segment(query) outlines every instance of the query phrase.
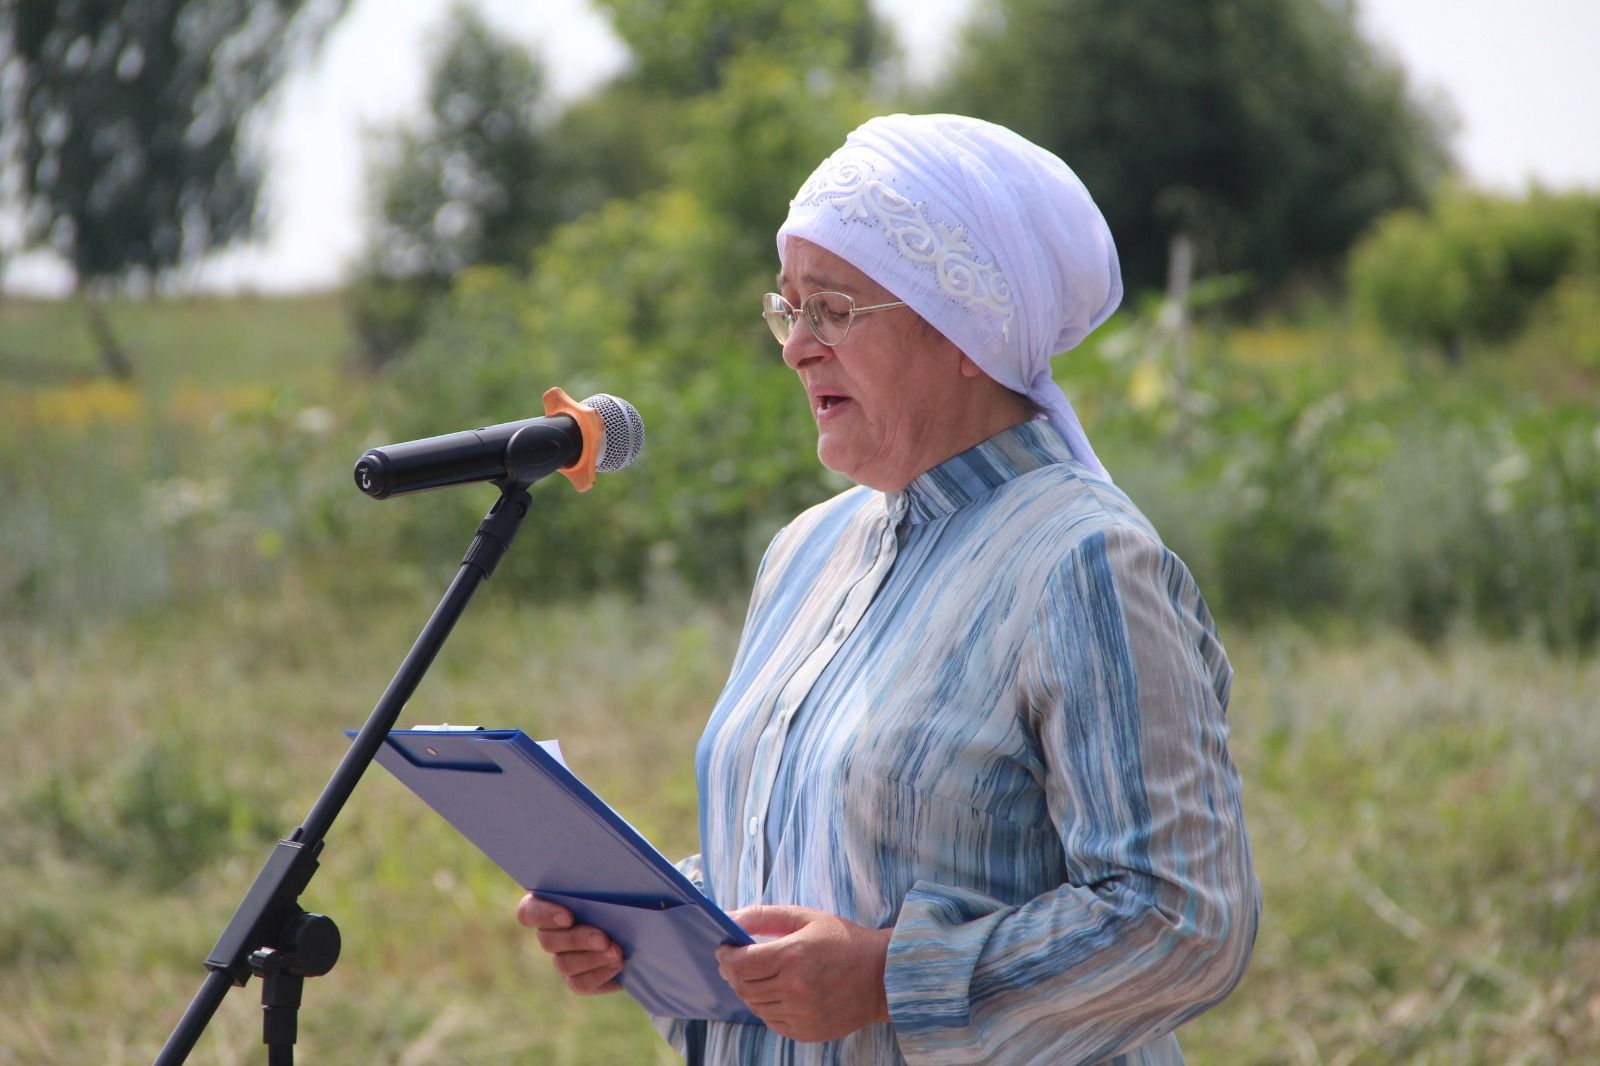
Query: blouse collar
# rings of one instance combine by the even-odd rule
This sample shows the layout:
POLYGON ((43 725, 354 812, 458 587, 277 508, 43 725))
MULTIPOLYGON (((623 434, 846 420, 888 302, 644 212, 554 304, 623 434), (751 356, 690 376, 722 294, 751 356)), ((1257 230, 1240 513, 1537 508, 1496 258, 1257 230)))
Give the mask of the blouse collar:
POLYGON ((884 494, 888 513, 897 523, 902 520, 914 525, 940 518, 988 495, 995 489, 1018 476, 1046 466, 1074 461, 1064 439, 1045 422, 1036 420, 1017 424, 917 476, 903 491, 884 494))

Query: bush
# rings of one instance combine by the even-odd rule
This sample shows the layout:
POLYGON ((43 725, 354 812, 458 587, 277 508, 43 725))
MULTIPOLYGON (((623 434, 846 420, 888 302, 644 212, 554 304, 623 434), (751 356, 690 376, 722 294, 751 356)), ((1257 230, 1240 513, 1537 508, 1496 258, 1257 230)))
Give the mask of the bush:
POLYGON ((358 272, 347 286, 346 299, 351 326, 360 346, 360 360, 373 369, 388 364, 408 349, 425 330, 428 318, 448 288, 447 284, 427 275, 408 276, 390 276, 370 268, 358 272))
POLYGON ((1535 193, 1522 200, 1510 200, 1485 193, 1457 189, 1441 196, 1429 214, 1402 210, 1383 219, 1353 253, 1348 277, 1356 305, 1397 338, 1432 343, 1458 362, 1467 343, 1504 341, 1520 332, 1534 306, 1566 276, 1600 273, 1600 196, 1579 193, 1556 195, 1535 193))
POLYGON ((133 877, 155 888, 174 889, 212 860, 244 850, 246 845, 270 839, 273 830, 247 797, 216 780, 214 770, 204 770, 182 738, 164 736, 143 743, 104 775, 99 769, 79 775, 57 766, 22 804, 23 818, 51 829, 66 853, 89 860, 115 874, 133 877))
POLYGON ((1523 339, 1543 348, 1571 370, 1575 369, 1590 381, 1600 372, 1600 273, 1587 276, 1569 276, 1560 282, 1544 303, 1545 314, 1525 332, 1523 339))
POLYGON ((1281 619, 1392 625, 1430 642, 1463 625, 1500 636, 1535 638, 1552 647, 1581 648, 1600 642, 1600 432, 1594 419, 1596 383, 1583 371, 1582 351, 1564 344, 1590 308, 1588 290, 1562 283, 1556 302, 1543 304, 1529 337, 1553 337, 1560 346, 1540 372, 1566 390, 1556 395, 1501 359, 1466 373, 1420 368, 1407 375, 1367 338, 1327 321, 1313 330, 1252 327, 1202 330, 1196 337, 1188 387, 1177 387, 1157 351, 1135 356, 1127 340, 1142 333, 1138 318, 1098 345, 1068 384, 1113 475, 1188 565, 1223 625, 1281 619))

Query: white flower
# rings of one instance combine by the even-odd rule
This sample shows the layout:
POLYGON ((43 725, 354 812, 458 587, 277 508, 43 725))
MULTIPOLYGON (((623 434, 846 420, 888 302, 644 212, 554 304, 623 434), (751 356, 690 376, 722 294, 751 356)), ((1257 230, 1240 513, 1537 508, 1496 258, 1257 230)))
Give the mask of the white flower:
POLYGON ((226 499, 224 483, 217 479, 202 480, 180 477, 154 482, 147 488, 147 506, 158 525, 165 526, 175 525, 193 516, 220 510, 226 499))
POLYGON ((325 437, 333 430, 335 422, 333 413, 326 407, 314 406, 301 409, 294 418, 294 426, 299 431, 313 437, 325 437))

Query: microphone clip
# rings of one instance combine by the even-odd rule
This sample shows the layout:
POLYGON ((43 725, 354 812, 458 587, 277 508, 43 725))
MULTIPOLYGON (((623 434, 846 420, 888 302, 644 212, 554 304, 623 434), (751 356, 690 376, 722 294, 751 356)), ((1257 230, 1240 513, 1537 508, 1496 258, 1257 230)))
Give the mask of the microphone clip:
MULTIPOLYGON (((593 487, 599 454, 599 446, 604 434, 604 421, 599 413, 574 401, 559 387, 552 387, 543 394, 545 416, 566 415, 574 420, 581 433, 582 447, 579 457, 575 462, 556 471, 567 477, 577 491, 586 492, 593 487)), ((511 442, 511 451, 515 453, 520 432, 511 442)))

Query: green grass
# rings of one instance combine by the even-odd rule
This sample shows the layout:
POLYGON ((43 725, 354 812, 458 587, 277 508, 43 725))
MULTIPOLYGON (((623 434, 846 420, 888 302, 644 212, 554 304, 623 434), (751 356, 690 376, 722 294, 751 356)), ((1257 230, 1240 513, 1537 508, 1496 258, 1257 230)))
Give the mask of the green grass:
POLYGON ((1241 678, 1234 698, 1235 752, 1246 778, 1251 829, 1268 905, 1252 971, 1229 1005, 1200 1024, 1193 1046, 1202 1061, 1481 1062, 1578 1062, 1600 1053, 1600 795, 1593 769, 1600 754, 1600 661, 1555 658, 1530 646, 1455 638, 1431 650, 1391 637, 1325 644, 1306 636, 1273 634, 1236 646, 1241 678))
POLYGON ((132 382, 114 382, 100 373, 80 310, 72 303, 0 300, 0 593, 0 613, 60 630, 90 618, 164 607, 275 580, 279 561, 377 513, 348 491, 350 463, 369 444, 360 411, 372 382, 349 368, 349 343, 338 296, 285 299, 225 299, 114 303, 108 312, 124 329, 136 370, 132 382))
MULTIPOLYGON (((1266 909, 1253 967, 1232 998, 1183 1033, 1193 1063, 1592 1061, 1600 1049, 1600 717, 1600 660, 1559 658, 1533 647, 1456 638, 1430 650, 1395 637, 1329 639, 1278 631, 1234 635, 1229 645, 1239 674, 1231 716, 1266 909)), ((0 1001, 0 1063, 141 1062, 150 1059, 203 976, 199 965, 277 834, 297 824, 342 753, 340 730, 362 720, 431 605, 421 592, 354 603, 330 600, 311 576, 266 593, 106 628, 64 645, 6 631, 0 670, 0 722, 11 741, 0 755, 0 815, 10 829, 0 849, 0 1001), (165 866, 164 831, 197 814, 207 821, 165 866)), ((565 996, 512 916, 517 888, 377 768, 337 822, 306 904, 337 918, 347 947, 334 973, 309 983, 302 1021, 304 1061, 569 1062, 668 1061, 664 1047, 629 1000, 581 1001, 565 996)), ((695 848, 692 745, 733 650, 741 607, 605 599, 579 608, 512 602, 489 585, 452 639, 402 721, 478 721, 560 738, 573 767, 670 855, 695 848)), ((255 984, 230 995, 193 1062, 241 1062, 259 1054, 255 984)))
MULTIPOLYGON (((241 383, 321 389, 336 381, 338 365, 354 350, 345 325, 342 296, 330 293, 296 297, 191 297, 143 301, 117 300, 107 304, 107 318, 131 361, 137 383, 158 388, 235 386, 241 383)), ((0 383, 54 384, 104 373, 84 309, 78 302, 0 298, 0 383)))
MULTIPOLYGON (((5 632, 0 721, 12 741, 0 756, 0 812, 12 828, 0 849, 0 1000, 17 1006, 0 1017, 0 1062, 147 1062, 199 982, 202 959, 278 833, 287 832, 304 814, 343 750, 342 727, 360 725, 427 613, 425 598, 345 607, 292 583, 264 597, 220 602, 177 619, 143 618, 64 647, 5 632)), ((660 1042, 623 1001, 578 1008, 567 1002, 512 919, 517 887, 376 768, 330 834, 324 867, 304 901, 335 916, 345 936, 346 954, 332 976, 311 983, 302 1044, 307 1061, 400 1061, 435 1024, 452 1029, 444 1046, 416 1062, 642 1061, 658 1054, 660 1042)), ((690 756, 705 693, 718 685, 738 612, 679 606, 644 610, 617 601, 561 612, 497 601, 491 588, 461 625, 402 720, 478 720, 561 737, 570 763, 669 853, 691 850, 696 830, 690 756)), ((195 1062, 240 1061, 256 1041, 254 987, 232 996, 195 1062)))

